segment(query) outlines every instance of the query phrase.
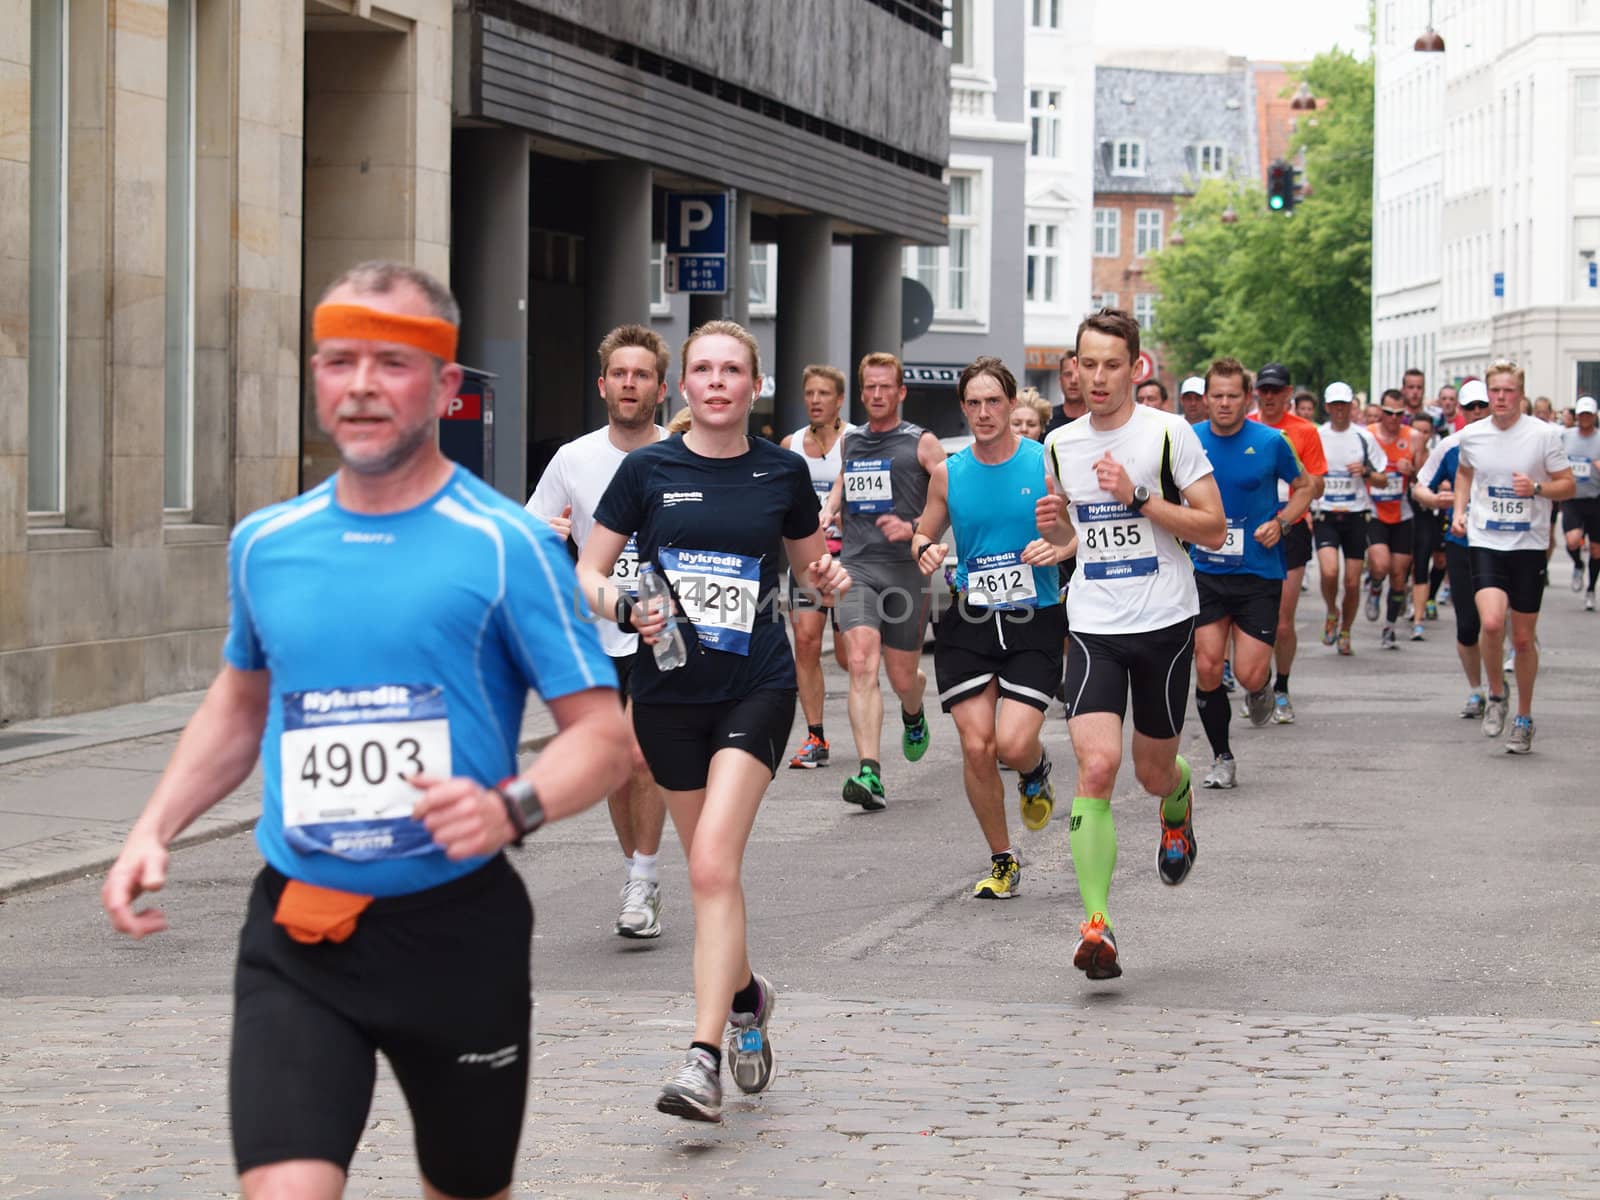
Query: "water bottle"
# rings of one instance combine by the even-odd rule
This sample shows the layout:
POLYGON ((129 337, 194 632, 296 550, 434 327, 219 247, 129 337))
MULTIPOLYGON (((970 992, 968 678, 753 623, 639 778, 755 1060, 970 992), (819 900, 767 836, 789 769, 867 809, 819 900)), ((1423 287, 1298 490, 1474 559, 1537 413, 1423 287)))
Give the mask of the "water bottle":
POLYGON ((685 643, 677 624, 672 594, 667 583, 655 570, 653 564, 641 563, 638 570, 638 596, 641 604, 651 604, 658 599, 663 601, 668 623, 658 636, 652 648, 657 669, 664 672, 677 669, 684 665, 687 659, 685 643))

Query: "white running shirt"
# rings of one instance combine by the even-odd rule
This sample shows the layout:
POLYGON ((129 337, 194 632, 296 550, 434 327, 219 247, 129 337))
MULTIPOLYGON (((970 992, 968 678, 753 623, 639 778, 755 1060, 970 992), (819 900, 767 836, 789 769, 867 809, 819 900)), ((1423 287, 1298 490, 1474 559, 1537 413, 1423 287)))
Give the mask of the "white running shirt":
POLYGON ((1348 473, 1348 463, 1364 462, 1368 471, 1382 470, 1387 462, 1384 452, 1365 429, 1353 423, 1340 433, 1326 423, 1318 428, 1328 468, 1324 481, 1324 495, 1315 504, 1318 513, 1354 513, 1370 511, 1372 507, 1364 477, 1348 473))
MULTIPOLYGON (((825 504, 830 492, 842 469, 842 449, 844 436, 856 427, 851 423, 843 422, 831 448, 826 455, 819 457, 810 456, 805 449, 807 435, 810 431, 810 425, 800 428, 783 441, 784 447, 800 455, 805 461, 811 476, 812 484, 820 502, 825 504)), ((824 531, 827 539, 838 542, 841 534, 835 524, 824 531)))
POLYGON ((1546 551, 1550 532, 1551 500, 1541 496, 1516 497, 1512 489, 1512 475, 1519 472, 1540 483, 1550 481, 1553 471, 1567 469, 1568 459, 1561 427, 1521 414, 1509 429, 1501 430, 1491 418, 1479 421, 1459 431, 1460 463, 1474 471, 1467 522, 1469 546, 1498 551, 1525 550, 1546 551))
POLYGON ((1133 634, 1166 628, 1197 615, 1199 607, 1192 560, 1178 539, 1145 516, 1128 509, 1099 487, 1093 464, 1109 452, 1122 465, 1135 486, 1145 485, 1155 497, 1162 494, 1161 473, 1164 447, 1170 446, 1169 462, 1180 492, 1214 471, 1194 430, 1182 416, 1135 404, 1128 420, 1115 431, 1096 430, 1089 415, 1053 431, 1046 441, 1046 462, 1069 505, 1069 517, 1079 537, 1077 563, 1068 594, 1068 623, 1074 631, 1104 634, 1133 634))
MULTIPOLYGON (((612 443, 608 425, 561 446, 542 475, 525 507, 532 514, 547 522, 561 515, 562 509, 571 504, 572 537, 581 552, 593 531, 595 508, 627 454, 612 443)), ((604 651, 611 657, 631 656, 637 648, 637 635, 624 632, 608 618, 596 622, 604 651)), ((668 436, 664 427, 655 426, 656 442, 668 436)), ((618 564, 628 574, 626 553, 618 564)))

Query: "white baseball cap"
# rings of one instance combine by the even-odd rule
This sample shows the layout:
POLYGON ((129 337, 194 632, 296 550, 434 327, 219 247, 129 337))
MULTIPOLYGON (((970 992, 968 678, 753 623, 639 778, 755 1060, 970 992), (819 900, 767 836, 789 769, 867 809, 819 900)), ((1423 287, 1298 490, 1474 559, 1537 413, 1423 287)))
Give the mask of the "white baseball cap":
POLYGON ((1343 381, 1335 381, 1327 386, 1324 393, 1324 404, 1341 403, 1353 403, 1354 396, 1351 387, 1343 381))
POLYGON ((1206 391, 1206 386, 1204 378, 1199 376, 1190 376, 1183 380, 1179 390, 1179 396, 1191 394, 1204 395, 1206 391))
POLYGON ((1575 414, 1580 415, 1585 414, 1600 415, 1600 406, 1594 397, 1585 395, 1578 398, 1575 407, 1575 414))
POLYGON ((1458 390, 1458 405, 1462 407, 1477 404, 1488 405, 1488 399, 1485 382, 1476 378, 1463 383, 1458 390))

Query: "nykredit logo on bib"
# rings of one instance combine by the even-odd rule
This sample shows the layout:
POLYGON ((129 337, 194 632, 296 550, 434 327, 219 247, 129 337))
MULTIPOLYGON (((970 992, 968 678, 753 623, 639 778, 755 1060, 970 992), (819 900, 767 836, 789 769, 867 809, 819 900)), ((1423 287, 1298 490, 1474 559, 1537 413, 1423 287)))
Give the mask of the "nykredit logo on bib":
POLYGON ((353 690, 308 691, 301 694, 302 710, 307 712, 326 713, 337 709, 383 707, 406 705, 410 700, 410 693, 407 687, 399 685, 385 685, 374 688, 353 690))

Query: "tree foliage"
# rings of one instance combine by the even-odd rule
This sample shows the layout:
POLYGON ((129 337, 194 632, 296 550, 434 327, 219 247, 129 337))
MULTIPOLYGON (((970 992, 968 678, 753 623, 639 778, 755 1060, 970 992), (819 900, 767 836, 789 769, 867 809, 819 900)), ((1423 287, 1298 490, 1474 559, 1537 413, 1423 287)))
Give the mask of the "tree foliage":
POLYGON ((1154 275, 1160 294, 1155 328, 1176 374, 1202 372, 1212 358, 1231 354, 1253 367, 1268 361, 1284 362, 1296 380, 1319 387, 1334 379, 1363 381, 1369 374, 1374 82, 1373 63, 1338 49, 1318 56, 1305 69, 1302 77, 1325 106, 1301 119, 1290 154, 1304 153, 1304 181, 1309 190, 1290 214, 1269 211, 1261 181, 1206 181, 1186 205, 1175 226, 1182 243, 1170 243, 1155 259, 1154 275), (1221 219, 1230 206, 1238 218, 1230 225, 1221 219))

